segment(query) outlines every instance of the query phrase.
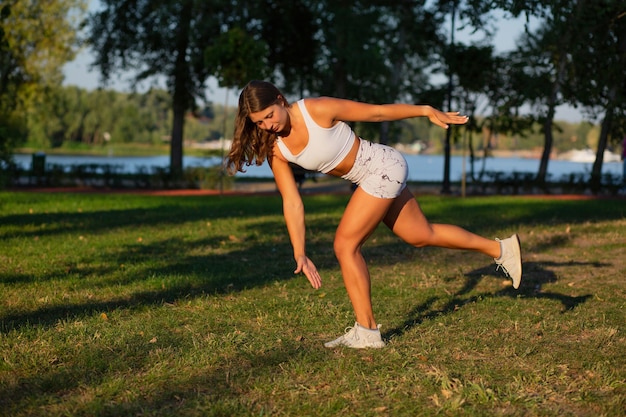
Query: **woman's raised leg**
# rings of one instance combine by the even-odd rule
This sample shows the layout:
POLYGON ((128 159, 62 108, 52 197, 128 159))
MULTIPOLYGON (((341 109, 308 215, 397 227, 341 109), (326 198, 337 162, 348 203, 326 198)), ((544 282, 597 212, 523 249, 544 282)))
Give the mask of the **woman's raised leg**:
POLYGON ((485 238, 454 225, 446 224, 433 224, 429 223, 415 198, 406 187, 398 198, 394 200, 384 219, 384 223, 398 236, 406 242, 417 247, 430 246, 477 251, 493 258, 498 258, 501 253, 500 245, 498 241, 485 238))
POLYGON ((395 199, 384 219, 384 223, 397 235, 409 244, 417 247, 430 246, 477 251, 493 258, 498 266, 510 277, 514 288, 518 290, 522 277, 522 267, 521 246, 519 236, 515 233, 510 238, 491 240, 475 234, 455 225, 443 224, 433 224, 429 223, 411 192, 405 188, 400 196, 395 199))

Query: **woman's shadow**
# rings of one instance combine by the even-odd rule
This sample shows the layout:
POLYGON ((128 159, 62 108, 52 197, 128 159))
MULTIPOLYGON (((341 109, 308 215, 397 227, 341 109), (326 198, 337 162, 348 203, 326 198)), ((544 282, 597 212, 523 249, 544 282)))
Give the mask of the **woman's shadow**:
POLYGON ((579 296, 571 296, 551 291, 541 291, 544 284, 556 282, 558 276, 548 268, 563 266, 574 266, 591 265, 595 267, 608 266, 604 264, 595 262, 569 262, 565 263, 547 262, 525 262, 522 282, 518 291, 508 286, 496 292, 484 293, 466 296, 476 288, 479 282, 487 277, 493 277, 499 279, 506 279, 502 273, 495 270, 493 265, 486 266, 472 271, 465 274, 465 282, 462 288, 452 295, 451 299, 440 308, 432 308, 442 298, 435 296, 431 297, 416 306, 408 313, 407 318, 402 324, 385 332, 383 336, 388 339, 400 336, 426 320, 432 319, 442 315, 453 313, 469 303, 480 302, 480 300, 489 297, 500 297, 504 296, 515 298, 522 297, 553 300, 559 301, 562 306, 561 314, 572 310, 590 298, 593 294, 587 294, 579 296))

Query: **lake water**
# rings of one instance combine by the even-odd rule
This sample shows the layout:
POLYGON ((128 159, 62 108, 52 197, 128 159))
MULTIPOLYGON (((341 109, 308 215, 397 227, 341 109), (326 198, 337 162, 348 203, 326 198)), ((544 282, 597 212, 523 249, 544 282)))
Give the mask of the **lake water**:
MULTIPOLYGON (((169 156, 128 157, 104 156, 46 155, 46 163, 66 166, 86 164, 109 165, 117 165, 120 171, 131 173, 155 167, 164 168, 169 167, 169 156)), ((409 166, 409 180, 434 182, 443 180, 444 157, 440 155, 405 155, 409 166)), ((509 173, 537 173, 540 160, 535 159, 511 157, 513 158, 489 158, 485 160, 485 170, 509 173)), ((591 172, 592 164, 562 160, 550 160, 548 167, 549 180, 557 180, 564 176, 571 174, 585 174, 591 172)), ((217 165, 219 161, 219 157, 194 157, 188 156, 183 158, 184 167, 209 167, 217 165)), ((268 178, 272 176, 269 165, 265 164, 261 167, 253 166, 247 167, 247 173, 238 173, 236 177, 257 177, 268 178)), ((450 180, 455 181, 461 180, 463 167, 463 158, 459 156, 452 156, 450 163, 450 180)), ((603 173, 618 176, 622 176, 622 162, 603 162, 603 173)), ((13 158, 23 169, 31 169, 32 154, 18 154, 13 158)), ((476 174, 483 168, 483 159, 474 161, 474 167, 476 174)), ((469 157, 466 161, 466 172, 470 171, 469 157)))

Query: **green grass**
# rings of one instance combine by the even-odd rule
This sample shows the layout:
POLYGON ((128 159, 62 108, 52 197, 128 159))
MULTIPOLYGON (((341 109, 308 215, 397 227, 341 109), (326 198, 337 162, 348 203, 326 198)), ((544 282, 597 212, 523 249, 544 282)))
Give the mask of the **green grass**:
POLYGON ((515 292, 489 259, 479 254, 433 248, 415 249, 403 244, 381 226, 364 249, 372 272, 374 307, 388 346, 381 350, 326 350, 321 343, 339 335, 354 319, 332 248, 333 234, 348 196, 307 196, 308 251, 323 275, 323 288, 313 291, 303 276, 294 276, 292 254, 281 214, 281 201, 275 196, 156 197, 152 196, 0 192, 0 411, 10 416, 338 416, 460 416, 622 416, 626 406, 626 341, 624 333, 626 297, 626 203, 622 200, 565 201, 534 198, 419 198, 431 221, 455 223, 486 236, 505 237, 518 230, 524 246, 525 274, 520 290, 515 292))

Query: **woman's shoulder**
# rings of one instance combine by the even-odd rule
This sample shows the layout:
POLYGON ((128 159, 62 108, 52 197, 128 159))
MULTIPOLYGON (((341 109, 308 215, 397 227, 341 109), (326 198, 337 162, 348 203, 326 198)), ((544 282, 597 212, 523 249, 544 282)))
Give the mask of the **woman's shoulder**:
POLYGON ((324 126, 330 123, 331 125, 336 118, 337 110, 337 105, 342 101, 332 97, 321 96, 319 97, 303 98, 297 102, 304 106, 308 114, 320 125, 324 126))
POLYGON ((322 106, 336 102, 341 100, 333 97, 325 96, 318 96, 316 97, 308 97, 298 100, 298 103, 305 103, 308 107, 312 106, 315 107, 322 106))

